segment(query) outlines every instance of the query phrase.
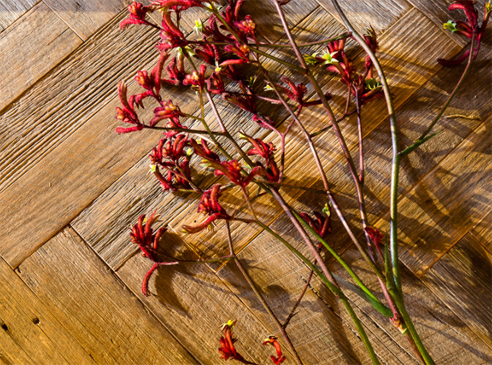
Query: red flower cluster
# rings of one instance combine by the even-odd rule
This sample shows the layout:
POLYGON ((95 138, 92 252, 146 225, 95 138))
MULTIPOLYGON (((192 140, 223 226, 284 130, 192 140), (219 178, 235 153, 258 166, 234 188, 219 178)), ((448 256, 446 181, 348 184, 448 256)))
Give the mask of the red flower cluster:
POLYGON ((138 245, 142 252, 142 255, 153 261, 155 263, 145 276, 142 283, 142 292, 146 297, 148 294, 148 284, 151 276, 159 265, 156 255, 160 238, 168 229, 164 227, 159 228, 155 234, 153 231, 152 226, 157 220, 159 216, 154 212, 145 223, 145 215, 141 215, 138 220, 138 223, 134 225, 131 231, 130 236, 133 243, 138 245))
POLYGON ((202 195, 198 208, 197 212, 205 214, 209 216, 205 221, 200 224, 196 225, 187 225, 183 226, 184 232, 189 233, 196 233, 201 231, 210 226, 215 221, 219 219, 230 220, 232 218, 219 203, 219 199, 222 193, 221 189, 221 185, 216 184, 209 190, 205 191, 202 195))
MULTIPOLYGON (((474 60, 478 54, 482 37, 484 33, 492 11, 492 6, 490 1, 485 4, 482 24, 478 26, 478 13, 474 5, 476 1, 472 0, 456 0, 448 8, 449 11, 456 10, 460 10, 464 11, 467 19, 466 22, 461 20, 453 21, 451 20, 444 24, 443 28, 463 35, 470 39, 474 38, 474 46, 472 60, 474 60)), ((457 66, 470 56, 470 50, 467 50, 463 55, 453 60, 439 59, 437 60, 442 66, 451 67, 457 66)))
POLYGON ((229 320, 227 323, 223 324, 222 329, 224 332, 224 336, 221 337, 219 341, 220 343, 220 347, 218 350, 220 354, 221 358, 225 360, 232 359, 239 361, 243 363, 248 363, 241 354, 238 353, 234 345, 237 340, 233 336, 232 329, 236 322, 229 320))
POLYGON ((151 171, 160 182, 165 192, 168 190, 174 191, 179 190, 192 190, 191 182, 192 180, 190 166, 190 157, 183 148, 190 146, 188 138, 183 133, 171 133, 169 137, 163 139, 159 142, 158 146, 154 148, 149 156, 152 163, 151 167, 151 171), (166 171, 163 175, 159 169, 164 168, 166 171))
MULTIPOLYGON (((299 214, 309 225, 321 238, 325 239, 330 232, 331 234, 331 216, 330 209, 327 204, 321 213, 316 211, 313 211, 314 219, 306 213, 303 212, 299 214)), ((321 247, 321 244, 318 246, 321 247)))
POLYGON ((248 151, 248 155, 252 156, 256 155, 262 157, 265 161, 264 165, 258 162, 256 163, 260 166, 263 167, 265 172, 265 176, 268 181, 275 182, 279 182, 280 176, 280 172, 274 157, 275 147, 271 141, 267 144, 260 139, 255 139, 246 135, 243 136, 253 145, 252 149, 248 151))

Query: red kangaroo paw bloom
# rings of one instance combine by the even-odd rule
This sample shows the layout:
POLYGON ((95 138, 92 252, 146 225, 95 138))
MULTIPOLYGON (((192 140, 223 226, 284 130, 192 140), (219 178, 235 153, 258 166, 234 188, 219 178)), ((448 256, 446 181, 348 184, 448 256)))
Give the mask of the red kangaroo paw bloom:
POLYGON ((274 154, 276 148, 271 141, 267 144, 260 139, 254 139, 246 135, 244 136, 254 147, 248 151, 248 155, 257 155, 262 157, 265 161, 265 176, 268 181, 274 182, 278 182, 280 177, 280 172, 278 167, 275 161, 274 154))
POLYGON ((274 336, 270 336, 262 343, 265 345, 271 345, 275 348, 277 355, 277 357, 276 357, 272 355, 270 357, 273 362, 275 365, 279 365, 283 363, 286 359, 286 358, 283 354, 279 343, 278 342, 276 337, 274 336))
MULTIPOLYGON (((474 46, 472 58, 472 62, 477 56, 480 48, 481 40, 489 20, 492 9, 490 1, 485 4, 482 24, 478 26, 478 13, 474 5, 476 1, 470 0, 459 0, 452 3, 447 10, 460 10, 464 11, 467 18, 466 22, 459 20, 455 22, 451 20, 444 24, 442 28, 458 33, 462 34, 470 39, 474 38, 474 46)), ((467 50, 465 53, 457 58, 451 60, 445 59, 438 59, 437 62, 443 66, 448 67, 454 67, 459 65, 465 61, 470 55, 470 50, 467 50)))
POLYGON ((215 168, 215 175, 218 176, 224 175, 233 183, 242 187, 246 187, 252 180, 256 176, 265 174, 265 169, 261 166, 257 166, 253 168, 247 176, 241 175, 242 168, 240 164, 237 160, 233 160, 229 161, 224 161, 219 164, 212 164, 211 167, 215 168))
POLYGON ((197 225, 184 225, 182 228, 184 232, 189 233, 196 233, 201 231, 205 229, 210 226, 213 222, 219 219, 230 220, 232 218, 219 203, 219 199, 222 193, 221 189, 221 185, 217 184, 208 190, 203 193, 197 211, 201 213, 205 214, 209 216, 206 220, 201 223, 197 225))
MULTIPOLYGON (((379 48, 379 44, 377 38, 377 36, 372 26, 369 28, 367 28, 367 32, 364 36, 364 40, 371 50, 371 51, 375 53, 379 48)), ((365 67, 367 71, 367 77, 371 79, 372 77, 372 65, 373 67, 372 61, 369 56, 366 56, 365 65, 365 67)))
POLYGON ((244 20, 234 22, 233 27, 238 33, 246 39, 249 37, 254 41, 256 39, 255 35, 255 31, 256 25, 252 20, 251 15, 246 15, 248 16, 245 16, 244 20))
POLYGON ((155 6, 144 6, 144 5, 133 0, 132 4, 128 5, 128 10, 130 14, 128 18, 123 20, 120 24, 120 29, 124 29, 131 24, 135 24, 140 25, 140 24, 151 25, 145 18, 146 18, 147 13, 151 13, 155 10, 155 6))
POLYGON ((153 128, 159 121, 166 119, 174 119, 179 117, 183 115, 177 105, 173 104, 171 100, 160 102, 161 106, 154 109, 154 113, 155 117, 151 120, 150 124, 153 128))
MULTIPOLYGON (((319 212, 313 211, 314 219, 306 213, 303 212, 299 214, 309 225, 316 233, 324 239, 325 239, 332 230, 331 227, 331 214, 330 209, 327 204, 323 210, 323 214, 319 212)), ((321 244, 318 245, 321 247, 321 244)))
POLYGON ((223 66, 239 64, 247 63, 250 61, 249 58, 250 48, 246 45, 242 44, 238 42, 233 43, 235 44, 230 44, 225 46, 224 49, 225 52, 233 53, 235 55, 239 57, 239 59, 229 59, 225 61, 224 61, 220 64, 221 68, 223 66))
POLYGON ((148 283, 152 274, 157 268, 159 264, 155 256, 160 238, 168 229, 164 227, 159 228, 154 235, 152 227, 159 217, 154 211, 146 223, 144 223, 145 215, 141 215, 138 220, 137 224, 135 224, 131 230, 130 235, 132 243, 137 244, 141 250, 144 257, 146 257, 155 263, 145 276, 142 285, 142 291, 145 296, 148 296, 148 283))
POLYGON ((207 142, 205 140, 201 140, 200 145, 193 139, 190 140, 190 145, 193 147, 195 154, 209 161, 212 161, 220 163, 220 159, 218 155, 209 149, 207 142))
POLYGON ((236 322, 230 320, 225 324, 224 324, 222 328, 224 332, 224 336, 221 337, 219 341, 220 343, 220 347, 218 350, 220 355, 223 360, 233 359, 241 362, 246 363, 246 361, 243 356, 238 353, 234 345, 234 343, 238 340, 233 338, 232 328, 236 322))
POLYGON ((136 126, 126 128, 124 127, 117 127, 116 130, 117 133, 127 133, 141 130, 145 127, 140 121, 135 111, 135 99, 132 95, 128 101, 127 94, 127 87, 123 81, 118 84, 118 89, 121 106, 116 108, 117 113, 116 118, 126 123, 133 124, 136 126))
POLYGON ((176 85, 182 84, 182 83, 186 76, 186 73, 184 69, 184 65, 183 61, 184 55, 182 54, 172 60, 166 68, 168 75, 169 79, 160 79, 161 83, 176 85))
POLYGON ((199 69, 199 72, 193 71, 192 74, 187 74, 184 79, 183 84, 184 85, 198 86, 201 90, 205 84, 205 75, 206 67, 205 65, 201 65, 199 69))

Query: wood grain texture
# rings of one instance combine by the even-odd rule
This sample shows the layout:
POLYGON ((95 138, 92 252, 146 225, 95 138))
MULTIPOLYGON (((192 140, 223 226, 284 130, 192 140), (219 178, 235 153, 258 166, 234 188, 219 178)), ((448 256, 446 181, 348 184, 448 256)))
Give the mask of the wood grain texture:
POLYGON ((37 0, 19 0, 15 1, 5 0, 0 0, 0 32, 6 28, 21 16, 33 6, 37 3, 37 0))
MULTIPOLYGON (((425 285, 449 307, 469 327, 492 349, 492 317, 491 313, 492 293, 490 289, 492 281, 492 254, 484 248, 475 236, 470 231, 421 278, 425 285)), ((490 225, 487 230, 491 231, 490 225)))
MULTIPOLYGON (((32 87, 16 102, 14 106, 0 115, 0 130, 4 137, 0 142, 0 166, 2 173, 0 180, 0 191, 4 190, 51 152, 115 97, 116 84, 120 79, 130 80, 141 66, 146 66, 158 55, 153 46, 158 38, 155 32, 143 27, 133 27, 123 32, 119 28, 119 23, 126 15, 121 13, 108 25, 80 47, 61 64, 52 70, 43 80, 32 87)), ((114 117, 112 113, 107 115, 108 120, 114 117)))
MULTIPOLYGON (((458 313, 453 313, 440 298, 434 294, 407 269, 402 266, 402 282, 406 307, 421 338, 436 363, 441 364, 459 365, 464 364, 489 364, 492 360, 492 350, 484 345, 476 335, 467 327, 466 322, 458 313)), ((375 321, 376 325, 399 343, 401 347, 413 355, 411 348, 398 331, 389 321, 378 313, 366 302, 352 292, 345 290, 350 299, 355 302, 368 317, 375 321)), ((378 283, 354 246, 351 246, 342 256, 347 263, 352 266, 372 291, 381 295, 378 283)), ((349 280, 344 270, 337 264, 332 266, 335 273, 349 280)), ((315 289, 322 285, 317 279, 315 289)))
POLYGON ((39 3, 23 16, 13 25, 0 34, 0 63, 3 67, 0 71, 0 111, 3 109, 26 89, 38 80, 82 42, 76 34, 68 28, 64 22, 43 3, 39 3))
POLYGON ((422 275, 438 260, 471 228, 477 223, 490 206, 492 185, 490 179, 491 147, 490 143, 492 118, 490 117, 479 126, 470 137, 465 140, 423 179, 418 183, 406 197, 399 202, 400 210, 400 241, 403 246, 400 257, 402 262, 418 276, 422 275), (459 175, 452 174, 457 170, 461 171, 459 175), (418 226, 418 230, 411 228, 418 226))
MULTIPOLYGON (((371 26, 379 33, 386 29, 394 23, 406 12, 412 8, 406 0, 393 0, 381 2, 372 1, 356 2, 348 0, 343 0, 339 2, 341 8, 356 30, 360 32, 365 32, 367 28, 371 26)), ((335 8, 330 0, 318 0, 316 1, 343 25, 343 22, 335 8)))
POLYGON ((95 364, 92 358, 59 322, 55 318, 46 307, 4 261, 0 259, 0 321, 1 325, 0 332, 0 363, 13 364, 48 364, 49 362, 59 364, 95 364))
MULTIPOLYGON (((188 350, 201 364, 219 364, 221 361, 217 350, 220 336, 220 326, 230 319, 238 321, 234 329, 234 333, 238 339, 237 345, 239 350, 247 359, 262 364, 268 364, 272 349, 262 345, 262 340, 271 333, 271 329, 263 324, 249 309, 244 307, 241 302, 205 264, 189 264, 178 266, 161 267, 156 272, 150 282, 149 288, 150 296, 145 298, 141 292, 141 286, 142 278, 151 266, 151 262, 140 255, 134 255, 116 272, 119 277, 143 302, 150 310, 188 350)), ((181 259, 195 260, 199 258, 172 232, 168 232, 163 237, 161 242, 162 252, 181 259)), ((120 232, 127 240, 128 232, 120 232)), ((285 364, 294 364, 290 358, 285 364)))
MULTIPOLYGON (((341 303, 325 288, 317 285, 316 288, 310 287, 287 328, 289 334, 301 357, 306 364, 369 364, 373 362, 367 357, 365 348, 357 335, 357 331, 341 303)), ((239 256, 264 297, 281 321, 285 320, 305 285, 309 272, 308 268, 280 243, 263 231, 255 241, 240 252, 239 256)), ((363 323, 376 352, 384 364, 415 364, 411 356, 382 331, 355 307, 355 311, 363 323)), ((261 304, 248 287, 234 263, 227 263, 217 274, 252 312, 256 315, 274 331, 275 326, 270 317, 265 313, 261 304)), ((309 256, 306 251, 304 241, 287 228, 283 235, 288 238, 289 242, 309 256)), ((238 238, 238 233, 232 238, 238 238)))
POLYGON ((80 239, 73 230, 66 228, 54 237, 19 267, 19 274, 29 287, 45 304, 50 311, 90 355, 96 363, 105 364, 150 364, 154 363, 165 364, 198 364, 189 354, 169 333, 155 317, 148 313, 144 307, 80 239))
POLYGON ((126 0, 85 0, 81 1, 73 0, 43 0, 43 2, 61 18, 81 39, 86 40, 102 26, 112 19, 116 15, 128 5, 132 1, 126 0))
POLYGON ((492 231, 490 228, 492 225, 492 211, 489 211, 486 215, 470 232, 479 243, 492 254, 492 231))

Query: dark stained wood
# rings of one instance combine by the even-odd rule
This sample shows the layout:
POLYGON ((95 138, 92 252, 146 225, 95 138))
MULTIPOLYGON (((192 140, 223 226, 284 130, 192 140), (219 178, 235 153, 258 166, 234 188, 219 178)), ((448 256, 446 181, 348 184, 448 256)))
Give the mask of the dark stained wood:
POLYGON ((1 304, 0 319, 1 326, 0 331, 0 363, 13 364, 46 364, 48 360, 58 364, 96 364, 92 358, 50 312, 48 308, 33 293, 4 261, 0 259, 0 300, 1 304))
POLYGON ((144 307, 97 257, 71 229, 67 228, 60 232, 35 253, 19 267, 19 274, 33 292, 43 301, 50 311, 91 356, 96 363, 111 364, 133 363, 186 364, 198 364, 189 354, 169 333, 155 317, 148 313, 144 307))
POLYGON ((39 3, 28 12, 22 16, 19 20, 0 35, 0 63, 2 67, 0 74, 0 111, 16 98, 27 88, 33 84, 81 43, 80 38, 54 13, 43 3, 39 3))
POLYGON ((0 0, 0 32, 6 28, 17 19, 21 16, 33 6, 36 4, 37 0, 19 0, 15 1, 5 0, 0 0))
MULTIPOLYGON (((492 339, 491 335, 492 325, 491 307, 492 299, 491 285, 492 281, 492 254, 484 248, 470 231, 458 243, 427 271, 421 279, 427 287, 447 305, 485 343, 492 349, 492 339)), ((491 231, 490 225, 487 230, 491 231)))

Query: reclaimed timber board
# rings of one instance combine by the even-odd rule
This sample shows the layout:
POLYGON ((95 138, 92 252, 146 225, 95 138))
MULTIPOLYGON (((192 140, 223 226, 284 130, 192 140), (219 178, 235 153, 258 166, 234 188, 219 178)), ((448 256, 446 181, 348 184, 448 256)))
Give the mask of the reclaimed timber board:
POLYGON ((474 237, 484 248, 488 250, 488 252, 492 254, 492 231, 490 228, 492 225, 492 211, 489 211, 486 215, 470 232, 474 237))
POLYGON ((126 0, 43 0, 43 2, 61 18, 81 39, 85 41, 101 27, 108 22, 129 4, 132 1, 126 0))
MULTIPOLYGON (((492 350, 484 345, 480 340, 466 324, 465 320, 457 313, 453 313, 440 298, 430 290, 407 269, 403 266, 401 270, 403 289, 406 307, 418 332, 431 355, 437 364, 459 365, 464 364, 489 364, 492 360, 492 350)), ((345 290, 348 297, 372 320, 410 354, 415 356, 410 346, 397 329, 384 317, 377 312, 366 302, 349 290, 345 290)), ((347 263, 356 269, 357 273, 371 291, 382 297, 378 283, 367 264, 363 261, 357 249, 353 245, 341 256, 347 263)), ((331 266, 334 272, 348 280, 350 280, 344 269, 338 263, 331 266)), ((317 289, 323 285, 317 278, 313 286, 317 289)))
MULTIPOLYGON (((365 364, 371 362, 352 322, 341 303, 330 293, 325 293, 328 289, 316 287, 316 290, 309 288, 289 325, 287 331, 305 364, 365 364)), ((249 245, 238 254, 249 274, 268 303, 281 321, 285 320, 304 287, 309 273, 306 267, 285 247, 263 231, 257 238, 254 245, 249 245)), ((366 315, 355 308, 382 363, 389 364, 414 364, 411 356, 369 320, 366 315)), ((270 317, 265 313, 261 304, 248 287, 235 264, 231 262, 226 264, 217 274, 252 312, 271 327, 275 327, 270 317)), ((299 249, 305 244, 298 236, 290 240, 291 232, 286 232, 292 245, 299 249)))
MULTIPOLYGON (((491 313, 492 293, 490 289, 492 281, 492 253, 487 250, 471 231, 462 238, 438 261, 421 278, 424 284, 454 312, 492 350, 492 318, 491 313)), ((486 230, 490 233, 492 230, 489 225, 486 230)))
POLYGON ((0 258, 0 321, 1 325, 0 332, 0 364, 46 364, 50 361, 57 364, 96 364, 93 360, 77 341, 62 325, 42 302, 4 261, 0 258))
MULTIPOLYGON (((365 33, 367 28, 372 26, 378 33, 385 30, 397 21, 405 13, 412 8, 406 0, 391 0, 382 2, 370 1, 357 2, 349 0, 340 0, 339 4, 346 16, 358 32, 365 33)), ((343 24, 343 22, 335 8, 330 0, 316 0, 333 17, 343 24)))
POLYGON ((8 0, 0 0, 0 32, 6 28, 16 20, 20 17, 38 2, 38 0, 18 0, 14 1, 8 0))
POLYGON ((73 50, 82 43, 81 39, 51 10, 43 3, 39 3, 26 13, 11 26, 0 34, 0 63, 2 67, 0 71, 0 112, 29 87, 42 77, 73 50))
POLYGON ((172 336, 153 315, 148 313, 142 304, 77 235, 72 229, 66 228, 55 236, 20 266, 17 271, 26 284, 47 307, 50 313, 58 319, 66 329, 90 355, 97 364, 120 364, 124 363, 135 364, 199 364, 172 336))
POLYGON ((454 245, 465 233, 475 225, 490 207, 492 184, 490 177, 491 153, 491 136, 492 117, 488 117, 474 132, 470 137, 466 139, 412 189, 412 191, 399 202, 399 238, 401 247, 400 260, 413 272, 420 277, 454 245), (460 171, 454 175, 453 171, 460 171))

